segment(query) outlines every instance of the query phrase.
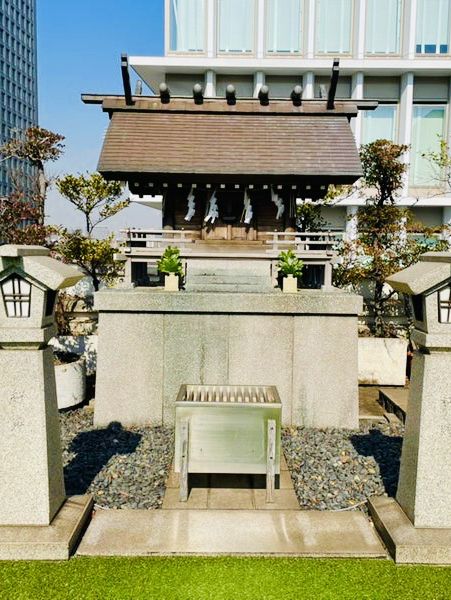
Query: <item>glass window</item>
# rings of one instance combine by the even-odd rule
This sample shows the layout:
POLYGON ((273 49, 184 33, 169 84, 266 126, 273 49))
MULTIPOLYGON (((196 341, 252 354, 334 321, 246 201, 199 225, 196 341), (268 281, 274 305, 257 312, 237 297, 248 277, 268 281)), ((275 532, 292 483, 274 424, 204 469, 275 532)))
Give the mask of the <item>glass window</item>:
POLYGON ((254 51, 254 37, 255 5, 254 0, 218 0, 219 28, 219 52, 229 52, 233 53, 250 52, 254 51))
POLYGON ((316 49, 318 53, 350 54, 351 48, 352 14, 353 4, 352 0, 316 0, 316 49))
POLYGON ((396 135, 396 126, 397 106, 393 105, 379 105, 375 111, 363 111, 362 134, 362 144, 367 144, 373 142, 378 139, 386 139, 391 141, 395 141, 396 135))
POLYGON ((199 52, 204 50, 205 30, 205 0, 170 0, 171 4, 171 21, 170 48, 172 51, 185 52, 199 52))
POLYGON ((411 155, 411 185, 421 187, 439 187, 438 183, 435 179, 434 169, 428 160, 422 154, 434 151, 439 151, 440 145, 440 140, 444 134, 445 108, 440 106, 415 106, 413 116, 412 142, 411 155))
POLYGON ((301 51, 301 0, 267 0, 267 51, 273 53, 296 53, 301 51))
POLYGON ((417 9, 416 50, 416 54, 445 54, 449 53, 449 36, 450 4, 449 0, 418 0, 417 9))
POLYGON ((401 0, 368 0, 367 6, 366 23, 366 50, 367 54, 395 54, 399 52, 400 44, 401 15, 402 7, 401 0))

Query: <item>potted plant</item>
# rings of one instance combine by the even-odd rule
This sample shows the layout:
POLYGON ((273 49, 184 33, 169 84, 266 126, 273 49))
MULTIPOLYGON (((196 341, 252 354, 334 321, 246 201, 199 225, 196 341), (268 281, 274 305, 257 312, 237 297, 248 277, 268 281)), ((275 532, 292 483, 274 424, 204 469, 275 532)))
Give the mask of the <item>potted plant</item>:
POLYGON ((168 246, 165 250, 160 260, 158 261, 157 266, 159 272, 165 274, 165 290, 171 292, 180 290, 179 289, 180 278, 182 277, 183 273, 182 263, 180 257, 180 250, 176 247, 168 246))
POLYGON ((303 262, 298 258, 293 250, 289 249, 289 250, 280 252, 278 259, 278 269, 283 277, 283 293, 296 293, 297 289, 298 277, 301 275, 303 267, 303 262))

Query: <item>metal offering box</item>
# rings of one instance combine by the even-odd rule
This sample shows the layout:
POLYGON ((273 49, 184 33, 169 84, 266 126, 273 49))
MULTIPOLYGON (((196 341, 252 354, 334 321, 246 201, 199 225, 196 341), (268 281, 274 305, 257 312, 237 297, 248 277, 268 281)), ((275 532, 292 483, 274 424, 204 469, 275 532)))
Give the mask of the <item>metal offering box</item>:
POLYGON ((267 474, 267 500, 272 501, 275 476, 280 474, 281 402, 277 389, 273 386, 222 386, 182 385, 176 401, 175 459, 175 472, 181 473, 181 500, 186 500, 188 496, 188 473, 267 474))

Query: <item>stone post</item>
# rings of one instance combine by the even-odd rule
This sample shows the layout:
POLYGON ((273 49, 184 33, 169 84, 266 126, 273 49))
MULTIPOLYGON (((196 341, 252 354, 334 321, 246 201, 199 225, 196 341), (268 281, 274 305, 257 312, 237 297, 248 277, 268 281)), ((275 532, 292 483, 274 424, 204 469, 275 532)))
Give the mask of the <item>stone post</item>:
POLYGON ((65 500, 60 433, 52 350, 48 346, 48 341, 55 333, 53 313, 57 290, 74 284, 84 276, 79 271, 49 257, 49 252, 46 248, 19 246, 2 246, 0 250, 0 285, 2 298, 0 305, 0 404, 2 411, 0 422, 0 525, 49 525, 65 500))
POLYGON ((451 563, 451 311, 451 253, 426 253, 421 257, 420 262, 389 278, 387 282, 395 290, 411 297, 414 320, 412 339, 417 348, 413 361, 410 392, 396 503, 390 507, 386 499, 372 499, 372 507, 383 536, 391 538, 388 547, 396 547, 406 559, 398 562, 428 562, 451 563))

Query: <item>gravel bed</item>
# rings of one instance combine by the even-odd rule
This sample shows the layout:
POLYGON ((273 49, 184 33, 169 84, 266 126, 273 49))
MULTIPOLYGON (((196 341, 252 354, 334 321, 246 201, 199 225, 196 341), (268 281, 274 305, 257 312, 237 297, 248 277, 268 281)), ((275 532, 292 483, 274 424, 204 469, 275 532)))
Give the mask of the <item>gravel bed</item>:
POLYGON ((349 509, 358 505, 366 513, 365 501, 370 497, 376 495, 395 495, 398 478, 402 441, 404 430, 402 425, 386 423, 361 427, 355 431, 333 429, 319 430, 300 428, 288 428, 283 431, 282 445, 301 509, 338 510, 349 509))
POLYGON ((93 423, 93 409, 88 406, 60 414, 66 491, 68 495, 92 493, 97 505, 107 508, 156 509, 162 506, 167 474, 172 461, 174 432, 172 428, 157 426, 156 427, 123 429, 120 424, 112 424, 107 428, 95 429, 93 423))
MULTIPOLYGON (((160 426, 123 429, 120 424, 112 424, 107 428, 95 429, 93 423, 93 409, 87 406, 83 408, 61 413, 62 440, 65 481, 68 495, 92 493, 97 505, 106 508, 156 509, 161 507, 165 489, 165 482, 173 457, 174 429, 160 426)), ((354 431, 333 429, 321 430, 301 428, 284 428, 282 436, 282 445, 301 509, 338 510, 357 508, 366 511, 365 500, 374 495, 395 495, 399 472, 403 428, 401 424, 388 423, 366 426, 354 431)))

